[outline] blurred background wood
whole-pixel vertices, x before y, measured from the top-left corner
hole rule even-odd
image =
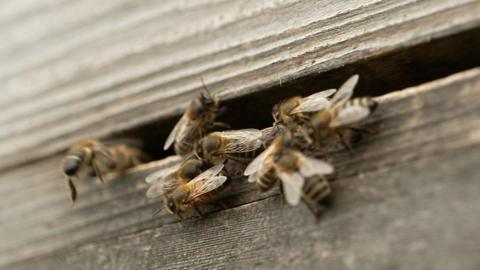
[[[480,128],[480,69],[462,70],[479,65],[480,27],[480,1],[427,0],[421,1],[295,1],[291,0],[245,1],[117,1],[102,3],[95,1],[9,1],[0,3],[0,28],[4,42],[0,46],[0,236],[0,267],[6,269],[161,269],[189,267],[206,268],[236,268],[421,269],[479,269],[480,238],[477,232],[480,223],[478,174]],[[357,95],[380,95],[381,106],[368,125],[382,129],[379,134],[366,138],[350,153],[343,151],[332,153],[331,159],[338,171],[334,204],[317,224],[305,207],[292,208],[282,203],[276,190],[262,195],[240,178],[223,194],[229,210],[207,209],[210,214],[203,220],[191,219],[183,223],[164,213],[154,219],[151,214],[161,203],[144,199],[146,185],[142,180],[153,168],[138,171],[102,186],[86,181],[80,183],[78,204],[70,209],[66,188],[58,167],[62,153],[72,142],[85,137],[102,138],[126,134],[141,137],[152,147],[163,144],[163,139],[186,104],[201,88],[200,78],[230,106],[228,120],[239,127],[248,126],[264,127],[270,122],[270,106],[282,97],[335,87],[352,73],[361,73]],[[177,161],[171,160],[159,167],[168,167]],[[416,85],[436,78],[441,79],[420,86]],[[395,92],[409,85],[414,87]]]

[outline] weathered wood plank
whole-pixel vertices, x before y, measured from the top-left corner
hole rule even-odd
[[[477,269],[479,265],[480,240],[477,232],[480,219],[478,204],[479,187],[475,177],[478,173],[476,161],[480,147],[463,148],[401,164],[393,169],[366,172],[358,176],[336,182],[337,200],[333,210],[327,213],[319,224],[314,223],[306,209],[292,209],[283,205],[278,196],[210,216],[206,219],[168,225],[130,235],[125,235],[64,250],[48,257],[14,265],[15,269],[49,269],[53,266],[71,269],[202,269],[210,268],[235,269],[398,269]],[[449,166],[439,166],[445,162],[450,162]]]
[[[161,3],[142,1],[134,5],[123,1],[102,4],[88,0],[57,3],[58,7],[19,24],[13,22],[5,25],[11,43],[5,42],[0,54],[2,69],[0,83],[3,93],[0,114],[0,169],[59,152],[75,141],[85,137],[102,137],[152,121],[177,114],[201,86],[199,78],[204,77],[209,86],[226,99],[261,90],[269,86],[313,73],[326,71],[358,60],[381,55],[393,50],[479,26],[480,1],[468,0],[379,1],[375,0],[349,1],[300,1],[288,0],[250,1],[176,1]],[[42,24],[56,24],[50,30],[34,31],[33,36],[15,34]]]
[[[276,191],[268,194],[258,194],[253,186],[238,179],[225,194],[225,201],[232,209],[209,214],[205,220],[191,220],[180,224],[175,217],[165,214],[153,219],[150,212],[158,202],[146,202],[143,196],[146,188],[142,178],[147,172],[138,172],[102,188],[92,186],[81,191],[79,205],[69,210],[67,196],[59,174],[55,175],[57,158],[0,173],[0,188],[2,201],[1,216],[7,218],[1,223],[0,264],[9,269],[50,268],[54,265],[59,268],[100,269],[117,268],[142,269],[196,266],[200,268],[229,266],[269,268],[273,266],[288,267],[302,267],[323,266],[330,268],[421,269],[428,265],[440,269],[477,269],[480,244],[476,231],[480,221],[477,182],[480,135],[480,69],[474,69],[454,76],[378,98],[381,105],[368,125],[381,127],[381,133],[363,140],[351,153],[343,151],[332,153],[331,160],[338,170],[338,179],[333,185],[336,195],[334,204],[318,225],[304,207],[292,208],[281,204]],[[10,183],[13,178],[23,180],[18,183]],[[22,196],[15,195],[24,189]]]

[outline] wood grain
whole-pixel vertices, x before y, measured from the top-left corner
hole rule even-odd
[[[143,177],[152,169],[140,170],[102,187],[84,182],[80,189],[79,204],[71,210],[68,206],[68,195],[56,167],[59,157],[42,160],[21,168],[11,169],[0,174],[0,197],[2,201],[1,218],[0,264],[7,269],[133,269],[206,268],[268,268],[389,269],[477,269],[479,265],[480,239],[477,232],[480,221],[479,209],[478,162],[480,155],[480,69],[474,69],[447,78],[379,97],[380,107],[368,122],[369,126],[382,129],[380,133],[366,138],[351,151],[336,151],[327,158],[337,169],[337,179],[333,184],[335,195],[334,203],[317,224],[305,207],[292,208],[282,203],[276,190],[266,194],[260,194],[242,179],[236,179],[224,196],[229,209],[222,211],[206,207],[207,216],[203,221],[193,218],[181,223],[175,217],[164,213],[155,218],[151,218],[151,211],[159,205],[158,201],[145,202]]]
[[[2,93],[0,104],[0,168],[6,168],[59,153],[75,141],[85,137],[100,138],[144,124],[177,115],[201,87],[200,78],[204,78],[208,85],[224,99],[231,99],[310,74],[327,71],[363,59],[367,59],[409,46],[477,27],[480,23],[480,1],[476,0],[385,0],[337,1],[317,0],[299,1],[295,0],[239,1],[212,0],[192,1],[115,1],[104,3],[89,0],[73,1],[50,0],[43,5],[32,0],[24,4],[8,1],[0,13],[1,28],[4,42],[0,45],[0,86]]]

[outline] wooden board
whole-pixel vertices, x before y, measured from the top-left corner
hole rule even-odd
[[[247,1],[241,0],[164,1],[160,3],[149,1],[114,1],[101,4],[94,0],[72,1],[50,0],[46,3],[7,1],[0,13],[0,22],[4,42],[0,46],[0,87],[2,91],[0,102],[0,168],[6,168],[59,153],[75,141],[85,137],[101,138],[153,121],[177,115],[201,87],[200,78],[204,78],[207,84],[224,99],[234,98],[307,75],[331,70],[359,60],[368,59],[396,50],[477,27],[480,23],[480,1],[476,0],[352,0],[346,1],[310,0],[306,1],[290,0]]]
[[[145,202],[144,194],[146,187],[142,179],[148,171],[139,171],[103,187],[83,184],[78,206],[69,209],[66,191],[57,168],[58,156],[0,173],[0,197],[2,201],[1,218],[0,264],[6,269],[97,269],[256,268],[395,269],[477,269],[480,264],[480,238],[477,232],[480,221],[480,188],[478,184],[480,147],[480,69],[473,69],[447,78],[379,97],[380,107],[368,122],[368,126],[380,128],[382,132],[366,138],[351,152],[343,151],[332,153],[329,159],[336,167],[338,174],[333,186],[335,194],[334,203],[317,224],[304,206],[293,208],[283,204],[276,190],[266,194],[259,193],[242,179],[236,179],[224,196],[229,210],[205,209],[209,213],[204,220],[193,218],[181,223],[176,217],[164,213],[153,219],[150,213],[160,202]],[[167,166],[171,160],[158,167]]]

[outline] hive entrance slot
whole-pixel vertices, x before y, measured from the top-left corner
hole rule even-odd
[[[290,96],[297,95],[305,96],[323,89],[336,88],[346,79],[353,74],[360,74],[360,80],[355,91],[356,96],[377,96],[447,76],[451,74],[478,66],[480,62],[480,54],[476,51],[480,46],[480,29],[472,29],[458,34],[434,40],[404,49],[392,51],[376,57],[362,60],[326,72],[314,74],[277,85],[249,95],[222,102],[229,109],[219,120],[230,124],[234,128],[263,128],[272,124],[271,109],[275,103]],[[172,150],[164,152],[162,148],[164,141],[178,119],[177,117],[143,125],[137,128],[113,135],[113,137],[132,137],[141,139],[145,144],[147,152],[155,158],[161,158],[173,154]]]

